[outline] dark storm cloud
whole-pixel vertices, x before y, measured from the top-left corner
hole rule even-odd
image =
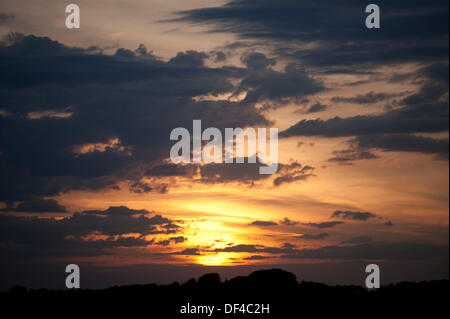
[[[114,57],[101,54],[89,54],[92,50],[68,47],[56,41],[31,35],[27,36],[16,35],[14,39],[3,44],[0,48],[0,56],[4,58],[10,58],[9,63],[2,66],[4,72],[0,78],[0,85],[12,88],[21,88],[52,83],[63,84],[113,84],[137,81],[156,81],[157,87],[146,87],[154,93],[161,89],[165,89],[161,93],[167,93],[170,89],[176,95],[186,95],[190,96],[215,91],[219,92],[225,88],[230,88],[227,79],[223,77],[226,73],[230,76],[239,74],[239,69],[217,69],[201,68],[199,64],[185,58],[195,56],[195,52],[187,53],[181,53],[168,63],[162,61],[151,55],[135,58],[133,54],[120,53]],[[210,77],[216,81],[216,89],[205,81],[203,88],[185,83],[179,88],[162,86],[173,84],[177,81],[182,84],[180,80],[189,78],[195,82],[206,80],[203,76]],[[194,68],[198,73],[194,76],[189,74]],[[34,66],[34,72],[29,71],[30,66]],[[125,52],[125,49],[118,49],[118,52]],[[187,87],[194,91],[184,91]]]
[[[357,149],[349,149],[345,150],[333,151],[333,153],[334,157],[330,158],[328,161],[332,162],[336,162],[340,164],[347,165],[352,164],[353,161],[367,159],[374,159],[378,158],[378,156],[369,151],[365,150]]]
[[[398,243],[381,243],[366,243],[357,245],[335,246],[327,246],[314,249],[305,249],[297,251],[292,254],[287,254],[282,256],[283,258],[294,259],[320,259],[337,260],[335,259],[348,260],[364,259],[373,260],[424,260],[434,258],[449,258],[448,246],[423,243],[402,242]]]
[[[290,219],[286,217],[282,220],[280,220],[280,224],[287,226],[294,226],[298,224],[300,222],[290,220]]]
[[[359,136],[352,141],[361,149],[376,148],[381,149],[384,151],[411,152],[417,152],[437,155],[436,156],[437,159],[442,159],[449,160],[449,142],[448,138],[435,138],[420,136],[409,134],[387,134],[385,135],[371,135]]]
[[[417,85],[421,85],[420,90],[414,94],[407,96],[398,102],[399,106],[403,104],[408,106],[417,105],[430,104],[434,105],[437,101],[446,101],[448,106],[449,75],[449,64],[448,57],[446,62],[441,62],[428,65],[420,69],[411,75],[410,82]]]
[[[372,91],[371,92],[364,94],[359,94],[353,97],[342,97],[338,96],[331,98],[332,102],[363,104],[372,104],[387,100],[396,97],[403,95],[402,93],[396,94],[380,93],[376,93]]]
[[[200,255],[200,249],[196,248],[190,248],[183,250],[183,251],[171,253],[173,255],[178,255],[193,256]]]
[[[317,120],[303,120],[279,134],[283,137],[300,136],[343,137],[348,136],[377,134],[394,133],[427,133],[448,131],[448,102],[441,102],[434,105],[425,105],[406,107],[398,109],[379,115],[362,115],[346,118],[337,117],[327,120],[315,119]]]
[[[134,57],[135,55],[135,53],[128,49],[120,48],[116,50],[115,55],[115,56],[120,57]]]
[[[304,240],[319,240],[327,238],[330,235],[327,233],[322,233],[318,234],[305,234],[301,236],[297,236],[296,238]]]
[[[304,113],[309,114],[321,112],[326,111],[328,108],[328,106],[317,102],[309,107]]]
[[[198,168],[194,165],[186,165],[174,164],[168,163],[170,164],[164,164],[156,165],[148,169],[145,174],[152,177],[169,177],[178,176],[193,177],[196,173]]]
[[[258,158],[256,163],[248,163],[248,158],[244,158],[244,163],[233,163],[232,165],[225,163],[213,163],[200,166],[199,169],[202,178],[202,182],[207,183],[219,183],[236,182],[251,183],[260,180],[265,179],[271,177],[267,175],[261,175],[259,172],[260,165]]]
[[[296,245],[295,245],[287,242],[283,244],[282,247],[282,248],[287,249],[293,249],[297,247]]]
[[[10,14],[5,12],[0,12],[0,25],[4,25],[7,24],[15,19],[15,18],[14,14]]]
[[[279,247],[269,247],[261,245],[245,244],[210,250],[195,248],[185,250],[186,254],[216,253],[220,252],[225,253],[248,253],[257,255],[266,254],[288,259],[307,259],[330,260],[423,260],[435,258],[448,258],[448,246],[424,243],[406,242],[388,243],[382,242],[368,243],[366,238],[360,238],[353,243],[341,245],[327,246],[316,248],[297,249],[295,245],[290,245]],[[183,252],[171,253],[174,254],[184,254]]]
[[[317,119],[313,120],[302,120],[279,134],[283,137],[298,136],[312,136],[335,137],[393,134],[429,133],[444,132],[449,130],[448,119],[449,115],[448,98],[448,63],[437,63],[423,68],[414,73],[415,82],[420,85],[420,89],[416,92],[397,101],[394,109],[382,114],[376,115],[361,115],[345,118],[337,117],[326,120]]]
[[[221,163],[212,163],[203,165],[191,164],[180,165],[172,164],[167,164],[157,165],[147,170],[146,175],[150,177],[172,177],[177,176],[191,178],[198,174],[201,178],[201,182],[206,183],[219,183],[236,182],[249,183],[268,178],[270,176],[259,174],[260,163],[248,163],[248,158],[244,158],[244,163],[235,163],[231,164]]]
[[[124,207],[120,207],[117,209],[114,208],[103,211],[85,211],[60,220],[55,224],[62,225],[70,233],[67,235],[81,236],[90,234],[94,232],[100,232],[108,236],[121,235],[131,233],[138,233],[142,235],[159,234],[173,234],[182,228],[170,220],[159,215],[155,215],[152,217],[147,217],[148,211],[141,212],[132,210],[127,212],[128,208]]]
[[[251,261],[254,260],[263,260],[271,258],[272,257],[257,255],[251,255],[253,256],[242,258],[245,260]]]
[[[272,49],[272,54],[299,60],[303,65],[317,67],[317,71],[324,74],[340,73],[369,74],[374,72],[374,67],[413,62],[427,65],[415,73],[395,77],[395,81],[409,81],[422,87],[419,91],[402,99],[392,101],[391,110],[383,114],[373,115],[363,115],[346,118],[303,120],[281,133],[281,137],[300,136],[336,137],[391,134],[431,133],[448,131],[448,1],[440,0],[429,1],[421,0],[404,3],[400,1],[382,1],[377,3],[381,9],[381,29],[369,30],[363,25],[367,14],[363,11],[368,3],[357,1],[308,3],[300,1],[274,0],[233,0],[222,6],[198,9],[181,12],[178,21],[209,24],[211,32],[233,32],[244,38],[259,41]],[[446,141],[431,141],[428,148],[412,145],[412,137],[407,137],[406,145],[395,146],[391,143],[378,141],[384,150],[413,151],[436,154],[439,159],[448,158],[448,152],[438,150]],[[401,97],[404,93],[380,93],[371,92],[353,97],[335,97],[331,101],[362,104],[371,104]],[[355,160],[376,158],[368,149],[352,150],[350,154],[338,154],[330,160],[346,164]],[[273,66],[273,60],[262,56],[255,56],[251,63],[261,69]],[[305,111],[317,111],[317,107]],[[309,47],[304,44],[315,43]]]
[[[249,68],[258,70],[259,69],[266,69],[270,66],[274,66],[276,64],[276,60],[272,58],[267,58],[263,53],[255,52],[254,52],[249,54],[242,57],[241,60],[244,64],[248,66]]]
[[[97,46],[86,49],[66,46],[50,39],[31,35],[9,34],[0,44],[0,90],[1,96],[0,137],[0,201],[17,202],[32,198],[57,195],[70,190],[85,190],[116,189],[119,182],[126,181],[133,193],[168,192],[168,186],[142,181],[142,177],[175,176],[192,176],[200,170],[203,183],[218,183],[236,181],[250,184],[267,176],[259,175],[259,165],[207,165],[199,167],[165,164],[172,143],[168,139],[171,130],[176,127],[192,127],[192,119],[202,119],[205,126],[222,128],[229,127],[266,126],[270,124],[253,103],[257,101],[293,99],[322,90],[323,86],[303,70],[290,65],[280,72],[272,70],[275,60],[256,52],[242,57],[246,68],[227,67],[209,68],[204,65],[205,53],[193,51],[181,52],[167,62],[158,59],[141,44],[137,50],[119,48],[114,56],[104,55]],[[304,180],[312,175],[313,167],[290,163],[281,165],[274,185]],[[230,92],[236,94],[244,90],[250,91],[247,98],[240,102],[220,101],[196,101],[193,97]],[[237,78],[242,80],[236,88],[230,81]]]
[[[165,246],[169,246],[171,242],[170,240],[163,240],[155,243],[156,245]]]
[[[183,243],[188,240],[187,239],[187,238],[182,236],[179,236],[175,237],[171,237],[170,240],[177,244],[179,243]]]
[[[255,221],[251,223],[248,225],[262,227],[266,227],[277,226],[278,224],[272,221]]]
[[[364,11],[367,3],[363,1],[345,1],[338,3],[330,0],[312,4],[308,2],[280,0],[233,0],[220,7],[197,9],[181,12],[182,20],[222,24],[224,31],[239,33],[247,37],[270,37],[274,39],[302,40],[321,39],[334,40],[338,36],[343,37],[364,38],[368,35],[362,27],[366,15]],[[445,1],[410,1],[407,6],[401,1],[385,1],[381,0],[377,3],[387,14],[383,16],[383,26],[391,31],[378,33],[378,37],[393,37],[397,38],[410,37],[415,35],[446,34],[446,9],[449,4]],[[445,21],[434,21],[438,17]],[[417,26],[420,22],[422,26]]]
[[[170,187],[166,184],[152,184],[141,182],[135,182],[130,185],[129,191],[133,193],[140,194],[144,194],[152,192],[157,192],[161,194],[164,194],[168,192],[168,187]]]
[[[216,52],[214,56],[214,61],[217,62],[222,62],[226,61],[227,57],[225,53],[221,51],[217,52]]]
[[[376,215],[370,212],[362,212],[342,211],[336,211],[332,214],[331,218],[339,218],[349,220],[366,221],[372,218],[378,217]]]
[[[372,241],[372,238],[370,237],[365,236],[362,236],[358,237],[354,237],[347,240],[341,242],[342,245],[349,244],[359,244],[366,243]]]
[[[328,221],[330,222],[312,223],[303,223],[301,224],[306,226],[323,229],[324,228],[330,228],[344,223],[345,222],[337,221]]]
[[[46,199],[34,198],[36,199],[31,199],[24,201],[20,203],[14,208],[7,208],[0,210],[1,211],[13,211],[17,212],[38,213],[43,213],[47,212],[49,213],[62,212],[66,212],[66,208],[58,203],[56,200],[51,199],[45,200]]]
[[[279,0],[233,0],[220,7],[211,7],[180,12],[180,17],[177,21],[208,24],[213,32],[233,32],[246,39],[269,40],[279,53],[297,59],[308,65],[342,67],[367,64],[375,65],[396,62],[429,61],[444,60],[448,59],[448,0],[421,0],[405,3],[401,1],[382,1],[377,2],[381,9],[381,28],[376,30],[368,30],[364,24],[366,16],[365,9],[368,3],[363,1],[342,1],[338,2],[330,0],[318,2]],[[314,48],[295,49],[295,44],[301,44],[315,42]]]
[[[128,207],[124,206],[120,206],[116,207],[109,207],[108,209],[101,211],[103,210],[87,210],[83,211],[83,214],[94,215],[112,216],[113,215],[127,216],[142,215],[148,215],[150,212],[146,210],[139,210],[129,209]],[[169,221],[166,219],[160,219],[159,222],[161,223]]]
[[[236,102],[222,101],[194,101],[195,96],[231,92],[236,89],[229,80],[233,78],[253,78],[255,70],[231,67],[211,68],[204,66],[203,61],[207,57],[204,53],[192,51],[180,53],[168,62],[158,59],[141,46],[135,51],[118,50],[115,56],[104,55],[95,47],[86,49],[69,47],[48,38],[10,34],[0,44],[0,108],[5,116],[0,116],[0,201],[17,202],[32,198],[57,195],[68,190],[96,190],[115,187],[119,181],[130,181],[131,191],[141,193],[152,191],[167,192],[167,187],[143,183],[141,179],[147,172],[156,176],[164,174],[156,168],[167,157],[172,144],[169,140],[170,131],[176,127],[192,127],[192,119],[201,119],[206,125],[219,128],[228,127],[265,126],[270,124],[253,104],[247,101]],[[62,112],[67,116],[46,116],[31,118],[29,113],[58,114]],[[257,83],[258,90],[265,91],[263,86],[271,83]],[[88,151],[76,153],[73,149],[84,149]],[[272,74],[277,76],[278,72],[266,70]],[[283,71],[279,76],[284,77]]]
[[[279,169],[277,175],[279,176],[274,179],[273,183],[276,187],[286,183],[290,183],[298,181],[303,181],[313,176],[314,168],[307,165],[303,166],[297,162],[293,162],[288,164],[279,165]]]
[[[143,236],[155,234],[173,234],[181,230],[181,226],[171,220],[158,215],[146,217],[151,213],[145,210],[133,210],[126,207],[111,207],[103,211],[84,211],[62,219],[12,216],[8,215],[0,215],[0,254],[9,258],[24,258],[72,256],[92,256],[112,253],[106,249],[118,247],[140,247],[154,244],[154,239],[148,240]],[[181,237],[172,237],[167,240],[175,243],[181,243]],[[130,233],[138,234],[138,237],[119,237]],[[88,237],[95,237],[90,241]]]
[[[213,163],[201,165],[193,164],[186,164],[182,165],[168,164],[157,165],[147,170],[145,174],[149,177],[170,177],[179,176],[189,178],[193,178],[197,173],[200,178],[202,183],[226,183],[235,182],[244,183],[252,185],[257,181],[271,178],[271,175],[263,175],[259,173],[260,167],[265,165],[260,163],[258,157],[255,163],[249,163],[247,157],[243,158],[244,163],[235,163],[231,164],[223,163]],[[304,181],[313,176],[314,167],[309,166],[305,166],[295,161],[286,164],[282,163],[278,163],[278,169],[277,173],[273,174],[274,178],[273,182],[274,186],[279,186],[285,183]]]
[[[122,48],[118,48],[115,53],[115,56],[120,57],[129,58],[139,56],[143,56],[154,59],[154,60],[158,59],[154,56],[153,56],[152,52],[148,52],[147,48],[142,44],[141,43],[137,49],[133,51],[128,49]],[[103,50],[99,50],[100,52]]]
[[[144,183],[136,182],[130,186],[130,192],[140,194],[144,193],[148,193],[152,191],[154,189],[149,185]]]
[[[443,89],[448,88],[449,77],[449,73],[448,58],[446,62],[439,63],[435,63],[424,67],[420,69],[417,73],[413,75],[416,81],[419,81],[424,78],[427,79],[433,79],[434,85],[441,84],[439,89]],[[447,88],[445,85],[447,82]]]
[[[325,90],[325,86],[320,81],[313,78],[303,69],[294,64],[288,64],[285,68],[283,72],[274,71],[269,67],[275,64],[275,59],[270,59],[260,53],[253,53],[244,57],[243,61],[248,68],[247,76],[244,78],[235,92],[236,96],[242,92],[247,92],[246,101],[251,102],[271,101],[276,102],[270,107],[277,108],[292,100],[305,98],[307,96],[315,94]]]
[[[257,253],[280,254],[288,254],[293,253],[297,250],[292,247],[296,247],[294,246],[284,247],[278,248],[280,247],[268,247],[260,245],[247,245],[243,244],[241,245],[237,245],[224,248],[218,248],[211,251],[216,252],[224,252],[247,253]]]
[[[396,39],[388,45],[381,39],[361,43],[345,44],[336,43],[332,44],[324,44],[320,49],[302,50],[295,51],[279,49],[278,54],[299,60],[307,65],[323,69],[325,74],[360,74],[360,70],[365,70],[368,68],[375,68],[384,65],[389,65],[405,63],[429,62],[442,61],[448,58],[449,51],[447,41],[449,35],[443,36],[435,34],[430,38],[415,44],[408,43],[404,41],[394,43]]]
[[[193,50],[185,52],[180,52],[173,58],[169,60],[169,64],[172,64],[178,66],[198,67],[202,67],[204,66],[204,62],[208,57],[208,55],[202,52],[192,51]]]

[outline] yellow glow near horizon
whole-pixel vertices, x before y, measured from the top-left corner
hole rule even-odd
[[[229,266],[235,264],[237,260],[239,262],[242,258],[243,253],[228,253],[220,252],[218,253],[198,256],[195,261],[198,265],[199,264],[207,266]]]

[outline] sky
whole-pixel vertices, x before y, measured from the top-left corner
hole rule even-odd
[[[206,272],[220,272],[224,277],[246,274],[255,269],[283,268],[295,273],[298,279],[338,284],[363,284],[366,264],[377,263],[382,269],[382,283],[448,278],[449,204],[448,1],[377,1],[381,11],[381,29],[367,29],[364,1],[225,0],[128,0],[74,1],[80,8],[80,29],[67,29],[65,3],[57,0],[0,1],[0,290],[18,284],[36,287],[64,287],[64,264],[79,263],[86,287],[104,287],[120,284],[183,281]],[[259,164],[191,163],[174,164],[170,158],[170,132],[177,126],[193,130],[193,120],[202,120],[202,128],[277,128],[279,133],[279,166],[275,175],[259,175]]]

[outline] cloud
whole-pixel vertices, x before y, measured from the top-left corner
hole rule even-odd
[[[253,226],[264,227],[268,227],[277,226],[278,224],[274,222],[270,221],[255,221],[249,224],[249,225]]]
[[[336,211],[332,214],[331,218],[340,218],[349,220],[366,221],[370,219],[371,218],[375,218],[376,216],[375,214],[368,212],[362,212],[342,211]]]
[[[170,237],[169,239],[163,240],[154,243],[157,245],[164,246],[168,246],[173,243],[174,244],[178,244],[183,243],[187,241],[187,238],[183,236],[179,236],[175,237]]]
[[[56,223],[67,227],[73,233],[69,233],[76,236],[87,235],[93,232],[98,231],[108,236],[121,235],[131,233],[138,233],[142,235],[159,234],[172,234],[178,232],[182,227],[169,219],[157,214],[151,217],[146,217],[150,213],[145,210],[131,210],[123,206],[120,207],[111,207],[103,211],[90,210],[75,214],[59,221]]]
[[[127,58],[131,58],[139,56],[155,59],[153,60],[157,60],[156,56],[154,56],[152,51],[149,52],[144,44],[140,44],[138,48],[135,51],[123,48],[118,48],[115,53],[115,56],[120,57]]]
[[[281,256],[282,258],[293,259],[305,259],[342,260],[425,260],[433,258],[448,258],[448,246],[423,243],[406,242],[392,243],[386,243],[381,242],[377,243],[367,243],[348,246],[327,246],[314,249],[304,249],[297,251],[292,254],[288,254]]]
[[[131,184],[129,189],[131,193],[141,194],[153,192],[157,192],[163,194],[167,193],[168,191],[168,187],[170,187],[166,184],[152,184],[141,182],[135,182]]]
[[[204,67],[204,62],[208,57],[208,55],[202,52],[193,51],[191,50],[192,51],[180,52],[173,58],[169,60],[169,64],[172,64],[177,66],[198,67]]]
[[[305,114],[309,114],[321,112],[326,111],[328,108],[328,106],[320,103],[321,102],[316,102],[316,103],[312,105],[305,111],[304,112]]]
[[[154,166],[147,169],[144,175],[151,177],[166,177],[183,176],[191,178],[197,173],[198,167],[195,165],[191,165],[187,164],[187,165],[176,164],[168,163],[170,164],[164,163],[166,164],[158,164]]]
[[[266,179],[270,177],[269,175],[261,175],[259,172],[261,165],[258,158],[255,163],[249,163],[247,158],[243,158],[244,163],[234,163],[230,164],[224,163],[214,163],[203,165],[198,167],[201,178],[201,182],[206,183],[223,183],[234,182],[251,183],[255,181]]]
[[[272,257],[266,256],[257,255],[253,255],[248,257],[243,258],[243,259],[248,261],[261,260],[269,259]]]
[[[250,55],[244,56],[243,61],[248,68],[246,75],[235,91],[235,95],[246,92],[245,102],[259,102],[266,101],[266,107],[278,108],[293,100],[298,100],[325,90],[325,86],[318,80],[311,77],[304,69],[300,68],[295,64],[289,64],[285,67],[283,72],[275,71],[268,67],[275,65],[275,60],[267,58],[263,53],[251,53]],[[270,101],[279,103],[270,104]]]
[[[54,196],[73,190],[91,191],[116,188],[119,182],[129,183],[131,192],[143,194],[150,192],[167,193],[168,185],[145,181],[143,177],[192,176],[200,170],[203,183],[243,182],[249,184],[270,176],[260,176],[257,165],[232,165],[176,166],[166,163],[171,144],[168,137],[173,127],[192,127],[192,119],[201,118],[205,126],[221,128],[230,127],[267,127],[270,123],[255,105],[255,101],[294,99],[323,90],[322,84],[308,75],[305,70],[289,65],[281,72],[270,68],[276,61],[262,54],[252,53],[244,57],[245,68],[231,67],[212,68],[205,66],[206,53],[192,51],[181,52],[167,62],[156,57],[141,44],[136,50],[119,48],[113,56],[103,54],[99,47],[81,48],[68,46],[48,38],[31,35],[9,34],[0,45],[0,87],[2,111],[9,116],[0,116],[0,125],[6,134],[0,134],[0,174],[5,177],[0,180],[0,201],[18,202],[33,198]],[[274,186],[305,180],[312,175],[313,168],[296,163],[280,164],[280,172],[274,178]],[[243,90],[250,92],[244,100],[234,102],[227,100],[197,100],[196,97],[229,93],[238,94]],[[28,114],[66,114],[69,109],[70,116],[40,116],[29,119]],[[127,112],[122,111],[126,104]]]
[[[359,149],[365,149],[376,148],[385,151],[408,152],[416,152],[435,155],[436,159],[447,160],[449,159],[449,138],[435,138],[409,134],[385,134],[381,135],[370,135],[358,136],[350,142],[356,144]]]
[[[47,199],[34,198],[36,199],[31,199],[24,201],[20,203],[13,209],[6,208],[2,211],[10,211],[30,213],[46,213],[66,212],[66,208],[58,203],[55,199]]]
[[[214,61],[217,62],[222,62],[226,61],[227,57],[225,53],[221,51],[219,51],[215,53]]]
[[[282,247],[284,249],[293,249],[297,247],[296,245],[289,243],[287,243],[287,242],[283,244]]]
[[[359,244],[366,243],[372,241],[372,238],[367,236],[361,236],[359,237],[354,237],[347,240],[341,242],[342,245],[351,244]]]
[[[353,97],[342,97],[338,96],[331,99],[332,102],[341,103],[367,104],[372,104],[380,102],[385,101],[394,97],[396,97],[404,95],[404,93],[398,93],[394,94],[386,93],[377,93],[372,91],[365,94],[358,94],[357,96]]]
[[[179,243],[183,243],[188,240],[187,239],[187,238],[182,236],[177,236],[179,237],[171,237],[170,240],[177,244]]]
[[[378,156],[369,151],[366,151],[358,149],[349,149],[345,150],[333,151],[334,156],[327,161],[332,162],[337,162],[345,165],[352,164],[351,162],[358,160],[371,159],[376,159],[379,157]]]
[[[130,192],[135,193],[139,193],[137,194],[144,193],[148,193],[152,191],[152,187],[149,185],[144,183],[134,182],[130,187]]]
[[[448,99],[448,63],[437,63],[418,70],[415,74],[416,80],[420,85],[420,89],[416,92],[396,102],[395,108],[382,114],[370,115],[359,115],[345,118],[337,117],[325,120],[318,119],[310,120],[302,120],[279,134],[283,137],[300,136],[311,136],[334,137],[358,136],[394,134],[431,133],[446,132],[449,130],[448,119],[449,114]]]
[[[284,246],[280,248],[278,247],[268,247],[261,245],[254,245],[243,244],[222,248],[218,248],[211,251],[214,252],[224,252],[247,253],[257,253],[278,254],[287,254],[294,253],[296,250],[294,245]]]
[[[337,221],[328,221],[330,222],[312,223],[302,223],[302,225],[303,225],[316,228],[322,228],[320,229],[326,228],[330,228],[344,223],[345,222]]]
[[[115,56],[119,57],[130,58],[135,57],[135,52],[132,51],[128,49],[122,48],[118,48],[115,53]]]
[[[448,116],[448,103],[442,102],[432,106],[426,105],[406,107],[390,111],[380,115],[362,115],[346,118],[337,117],[327,120],[302,120],[279,134],[283,137],[300,136],[346,137],[346,136],[369,135],[391,133],[424,133],[443,132],[448,131],[448,123],[446,119]]]
[[[230,79],[252,77],[252,69],[232,67],[209,68],[201,62],[206,58],[204,53],[192,51],[181,52],[168,62],[161,60],[149,53],[143,45],[132,51],[120,50],[113,56],[103,54],[99,48],[92,47],[87,49],[67,46],[49,38],[30,35],[10,34],[0,44],[0,90],[2,109],[9,116],[0,116],[0,148],[1,152],[0,165],[0,201],[19,202],[33,198],[53,196],[72,190],[96,190],[116,187],[119,182],[130,182],[132,192],[144,193],[154,190],[164,192],[168,188],[143,183],[142,179],[147,171],[164,163],[172,144],[168,137],[174,127],[192,127],[192,119],[201,118],[205,125],[221,128],[228,127],[267,126],[269,122],[252,103],[243,101],[195,101],[195,97],[233,92],[236,88]],[[28,114],[51,111],[53,115],[67,111],[69,107],[71,116],[28,118]],[[73,153],[74,146],[107,145],[94,151]],[[117,147],[108,146],[112,140],[121,142]]]
[[[203,8],[179,12],[180,17],[174,20],[197,24],[206,24],[211,32],[229,32],[237,34],[241,38],[264,42],[279,54],[299,60],[302,64],[319,67],[338,67],[345,69],[351,67],[367,70],[367,65],[374,66],[399,62],[432,61],[448,58],[448,2],[443,0],[415,1],[406,6],[400,2],[379,3],[382,9],[390,12],[382,16],[382,28],[375,33],[363,27],[366,15],[363,10],[368,3],[356,1],[340,3],[330,0],[314,3],[284,0],[231,0],[220,6]],[[314,43],[314,46],[305,45]]]
[[[146,215],[150,214],[150,212],[146,210],[137,210],[131,209],[125,206],[119,206],[115,207],[109,207],[108,209],[101,211],[103,210],[86,210],[82,212],[84,214],[93,215],[114,216],[112,215],[129,216],[142,215]],[[161,216],[158,216],[160,224],[168,221],[168,219],[164,219],[163,220]]]
[[[281,224],[287,226],[294,226],[298,224],[300,222],[290,220],[289,218],[285,217],[284,219],[279,221],[280,223]]]
[[[168,246],[170,244],[170,240],[164,240],[154,243],[157,245],[164,246]]]
[[[0,215],[0,253],[4,256],[9,256],[10,260],[17,259],[24,260],[47,257],[84,256],[97,256],[115,253],[110,249],[121,247],[145,247],[155,243],[155,239],[145,239],[149,235],[164,235],[175,234],[183,228],[173,221],[160,215],[148,216],[152,213],[145,210],[133,210],[122,206],[120,207],[111,207],[105,210],[93,210],[76,213],[71,216],[60,219],[48,218],[26,217],[7,215]],[[167,239],[174,243],[181,243],[181,237],[171,237]]]
[[[173,255],[178,255],[191,256],[195,256],[200,255],[200,249],[196,248],[190,248],[177,252],[170,253]]]
[[[297,236],[296,238],[304,240],[319,240],[327,238],[330,235],[327,233],[321,233],[317,234],[305,234],[301,236]]]
[[[279,176],[274,179],[273,183],[276,187],[286,183],[291,183],[297,181],[304,181],[313,176],[314,169],[315,168],[307,165],[303,166],[299,162],[294,161],[289,164],[279,165],[279,169],[277,175]]]
[[[213,163],[200,165],[196,164],[186,164],[182,165],[168,164],[157,165],[147,170],[145,174],[149,177],[169,177],[178,176],[188,178],[198,177],[200,182],[205,183],[229,183],[238,182],[253,185],[255,182],[272,178],[274,186],[279,186],[286,183],[290,183],[298,181],[304,181],[313,176],[314,167],[308,166],[304,166],[300,163],[296,161],[292,161],[286,164],[282,163],[278,163],[278,172],[272,175],[264,175],[260,174],[259,169],[264,164],[260,164],[260,160],[257,158],[256,163],[248,163],[249,159],[246,157],[242,159],[244,163],[237,163],[237,159],[234,164],[222,163]]]
[[[262,53],[257,52],[253,52],[249,54],[242,57],[241,56],[241,61],[250,68],[255,69],[267,69],[268,67],[273,66],[276,64],[276,60],[268,58]]]
[[[15,15],[14,14],[10,14],[5,12],[0,12],[0,25],[5,25],[7,24],[15,19]]]
[[[285,259],[305,259],[328,260],[424,260],[436,258],[440,259],[444,258],[448,258],[448,246],[424,243],[408,242],[395,242],[391,243],[383,242],[376,242],[372,243],[368,242],[368,238],[354,239],[352,243],[346,243],[342,245],[325,246],[317,248],[309,248],[299,249],[293,245],[289,245],[281,247],[269,247],[261,245],[244,244],[210,250],[194,248],[185,252],[190,253],[198,254],[205,253],[248,253],[257,255],[266,254],[264,255],[278,256]]]

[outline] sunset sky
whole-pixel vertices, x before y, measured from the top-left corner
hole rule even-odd
[[[65,7],[69,2],[50,0],[0,0],[0,277],[2,290],[16,283],[43,287],[64,285],[49,278],[70,263],[78,263],[92,287],[138,282],[171,282],[213,270],[226,274],[247,274],[249,269],[284,268],[294,272],[298,278],[333,283],[363,283],[365,265],[374,261],[382,267],[382,281],[448,279],[449,204],[448,1],[376,1],[381,9],[381,29],[366,29],[365,1],[216,0],[100,0],[96,1],[74,0],[81,10],[81,29],[67,29]],[[181,126],[192,132],[192,120],[202,120],[202,128],[279,128],[279,169],[274,175],[259,175],[259,164],[173,164],[170,159],[170,131]]]

